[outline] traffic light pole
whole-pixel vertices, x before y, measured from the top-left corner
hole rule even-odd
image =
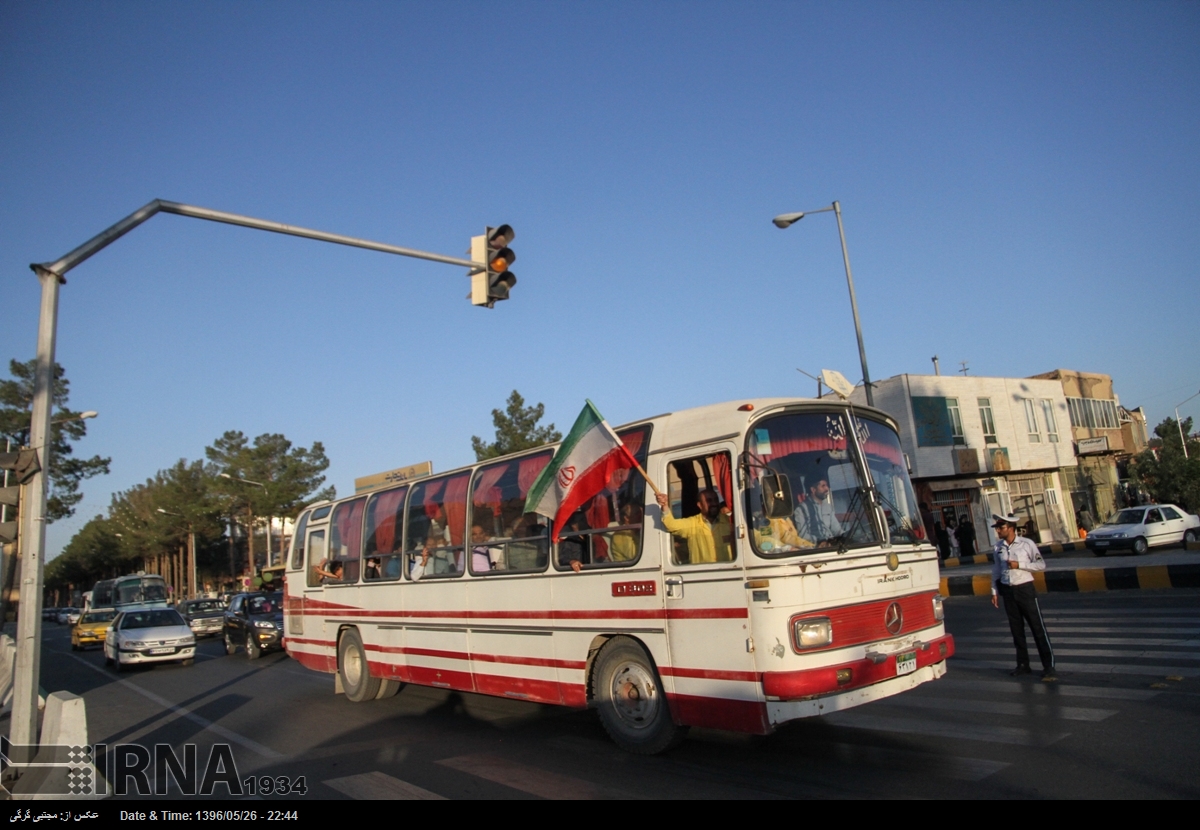
[[[10,741],[18,745],[37,745],[38,688],[40,677],[41,625],[48,471],[47,443],[51,428],[52,394],[59,286],[66,283],[64,274],[160,212],[207,220],[470,268],[472,273],[487,269],[487,263],[458,258],[214,210],[156,199],[53,262],[30,265],[41,283],[41,296],[32,415],[29,445],[39,453],[42,468],[32,476],[27,485],[28,508],[22,510],[20,603],[17,624],[17,650]]]

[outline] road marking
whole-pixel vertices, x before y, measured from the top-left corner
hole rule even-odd
[[[367,773],[322,781],[322,783],[356,800],[447,800],[445,797],[379,771]]]
[[[1188,648],[1200,648],[1200,639],[1121,637],[1089,637],[1057,636],[1057,629],[1052,629],[1055,643],[1074,645],[1126,645],[1143,647],[1154,646],[1166,646]],[[1011,636],[993,635],[991,636],[955,636],[955,644],[1011,644]]]
[[[1117,616],[1155,616],[1159,617],[1173,615],[1188,615],[1194,619],[1200,613],[1188,608],[1126,608],[1100,609],[1081,609],[1055,608],[1052,613],[1056,616],[1097,616],[1107,618]]]
[[[1131,627],[1125,624],[1118,627],[1109,626],[1095,627],[1072,624],[1068,626],[1060,625],[1048,626],[1050,633],[1060,632],[1066,634],[1096,633],[1101,634],[1128,634],[1132,633],[1200,635],[1200,627],[1168,628],[1149,628]],[[977,629],[983,633],[990,633],[1009,632],[1010,628],[997,626]]]
[[[958,711],[1008,715],[1023,717],[1041,717],[1068,720],[1099,722],[1117,714],[1118,710],[1053,705],[1049,704],[1029,704],[987,700],[967,700],[942,697],[920,697],[899,695],[880,701],[881,705],[909,708],[932,709],[942,711]]]
[[[164,708],[208,730],[230,742],[235,743],[267,759],[279,759],[287,756],[270,748],[195,714],[191,710],[175,705],[168,700],[125,679],[114,678],[108,670],[97,666],[74,654],[64,652],[60,652],[117,683],[143,696]]]
[[[1187,677],[1200,676],[1200,668],[1144,665],[1096,664],[1089,663],[1057,662],[1056,667],[1059,672],[1069,672],[1111,674],[1122,674],[1152,676],[1162,676],[1177,675]],[[1013,661],[1001,661],[979,660],[955,657],[951,658],[962,668],[985,668],[1012,669]]]
[[[1130,659],[1175,660],[1200,661],[1200,652],[1194,653],[1190,652],[1104,649],[1065,649],[1057,648],[1054,656],[1081,657],[1116,657]],[[1013,652],[1013,647],[1010,643],[1007,647],[972,647],[966,650],[971,654],[1008,654]]]
[[[958,688],[974,691],[1063,696],[1142,701],[1158,696],[1160,692],[1141,689],[1126,689],[1082,686],[1061,682],[1054,684],[1043,684],[1039,682],[970,680],[951,678],[945,678],[938,680],[936,686],[930,687],[930,691]]]
[[[871,715],[852,710],[824,716],[824,720],[836,726],[858,729],[923,735],[935,737],[1029,746],[1048,746],[1066,737],[1069,733],[1037,733],[1028,729],[977,724],[961,724],[941,719],[905,718]]]
[[[462,756],[439,760],[438,764],[550,800],[629,799],[630,794],[606,788],[596,784],[545,770],[528,766],[493,755],[479,754]]]

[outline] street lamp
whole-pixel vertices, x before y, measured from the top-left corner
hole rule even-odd
[[[855,292],[844,233],[839,201],[835,200],[830,207],[804,212],[780,214],[773,219],[773,225],[784,230],[808,214],[834,211],[836,215],[848,285],[859,352],[867,404],[873,406],[873,397]]]
[[[1184,454],[1185,460],[1189,459],[1186,439],[1183,433],[1179,413],[1179,407],[1200,395],[1200,391],[1187,399],[1176,406],[1175,409],[1176,420],[1179,431]]]
[[[265,489],[266,485],[261,483],[249,480],[226,473],[219,473],[218,476],[228,480],[234,480],[260,487]]]

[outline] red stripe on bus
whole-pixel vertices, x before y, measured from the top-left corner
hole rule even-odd
[[[340,606],[335,609],[318,609],[305,607],[304,616],[325,617],[345,617],[391,619],[469,619],[488,620],[492,619],[581,620],[614,619],[652,620],[666,619],[740,619],[748,617],[748,610],[744,608],[656,609],[585,610],[523,611],[501,611],[387,610],[374,610]]]
[[[505,655],[452,651],[412,647],[386,646],[367,643],[363,646],[369,651],[387,654],[397,654],[432,657],[466,661],[473,661],[579,670],[586,669],[586,661],[574,661],[513,655]]]
[[[674,667],[659,667],[660,674],[675,677],[756,682],[760,680],[761,674],[756,672],[697,669]]]
[[[315,645],[329,647],[335,647],[337,642],[330,640],[322,640],[302,638],[293,636],[289,636],[286,641],[290,644],[294,643]]]

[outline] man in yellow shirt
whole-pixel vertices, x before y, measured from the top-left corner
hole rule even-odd
[[[672,515],[668,498],[665,494],[657,494],[656,499],[661,509],[663,525],[672,535],[687,540],[690,564],[697,564],[733,561],[733,538],[730,517],[723,511],[717,493],[709,488],[700,492],[697,504],[701,513],[684,519],[677,519]]]

